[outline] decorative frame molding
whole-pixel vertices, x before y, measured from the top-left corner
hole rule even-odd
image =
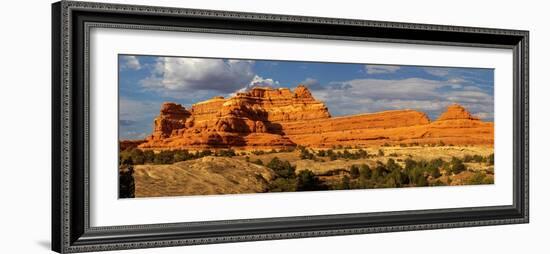
[[[357,234],[524,223],[529,222],[529,77],[529,31],[405,23],[312,17],[202,10],[146,6],[62,1],[52,4],[52,250],[62,253],[67,253],[201,244]],[[311,38],[367,41],[512,49],[514,56],[514,166],[514,201],[512,206],[477,207],[389,212],[236,220],[104,227],[90,227],[89,222],[88,114],[89,30],[94,27],[240,34],[264,36]]]

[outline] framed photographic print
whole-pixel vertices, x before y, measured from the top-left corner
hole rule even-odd
[[[528,31],[233,12],[63,1],[52,5],[52,95],[52,250],[63,253],[354,234],[522,223],[528,223],[528,69]]]

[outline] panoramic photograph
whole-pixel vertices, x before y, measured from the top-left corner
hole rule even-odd
[[[186,57],[180,56],[118,55],[119,123],[118,158],[119,198],[155,197],[339,190],[477,185],[494,183],[494,69],[293,61]]]

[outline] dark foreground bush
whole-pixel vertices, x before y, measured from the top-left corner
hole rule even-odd
[[[296,178],[297,179],[296,184],[296,190],[299,191],[308,191],[321,190],[326,189],[320,182],[317,176],[311,171],[306,169],[299,172]]]
[[[134,175],[133,177],[134,171],[133,166],[128,166],[127,168],[123,169],[119,169],[119,198],[134,198],[135,196],[135,190]]]

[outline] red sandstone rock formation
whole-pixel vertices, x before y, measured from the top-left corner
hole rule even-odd
[[[463,107],[457,104],[454,104],[449,106],[445,112],[441,114],[441,116],[437,119],[438,121],[453,120],[463,119],[464,120],[478,120],[480,119],[473,116]]]
[[[431,122],[424,113],[412,110],[399,110],[339,117],[331,117],[325,104],[316,100],[305,86],[300,85],[293,91],[286,88],[277,89],[258,87],[230,98],[217,97],[194,104],[189,111],[182,106],[174,103],[163,103],[159,116],[154,121],[154,132],[138,147],[148,149],[167,149],[184,148],[191,149],[214,148],[226,148],[230,147],[247,149],[278,148],[299,145],[315,147],[330,147],[335,145],[354,146],[363,146],[387,144],[415,143],[426,144],[439,143],[463,145],[468,144],[493,145],[494,137],[493,123],[483,122],[473,116],[460,105],[452,105],[435,121]]]

